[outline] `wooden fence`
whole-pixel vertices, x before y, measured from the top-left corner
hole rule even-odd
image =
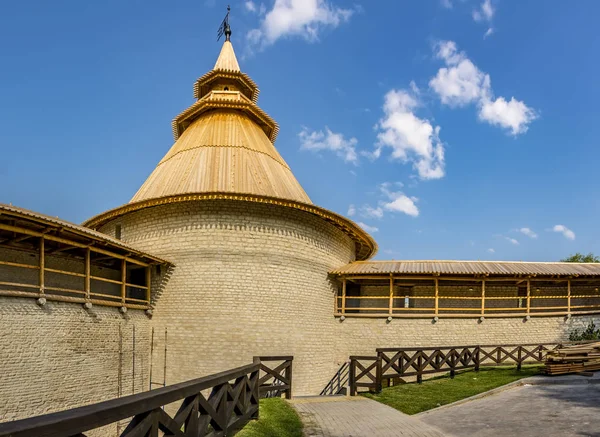
[[[16,421],[0,424],[0,437],[87,437],[84,433],[109,425],[128,421],[124,431],[120,432],[120,437],[131,437],[135,436],[156,437],[163,435],[178,437],[223,437],[231,435],[251,420],[258,418],[260,393],[267,393],[271,391],[264,379],[259,377],[261,370],[267,372],[274,380],[285,381],[284,387],[275,385],[276,391],[285,390],[286,396],[291,396],[292,357],[265,357],[269,358],[280,358],[284,363],[272,369],[257,359],[251,364],[209,376],[149,391],[78,408]],[[178,411],[172,416],[167,413],[163,406],[181,401]],[[281,369],[287,376],[280,374]]]
[[[542,344],[481,345],[467,346],[455,346],[424,348],[378,348],[376,356],[350,356],[350,395],[355,396],[361,387],[369,391],[380,392],[384,384],[390,386],[407,377],[416,377],[417,382],[421,383],[424,375],[439,373],[449,373],[452,379],[458,370],[473,368],[478,371],[481,366],[508,363],[515,363],[519,370],[524,362],[542,362],[547,351],[556,349],[564,345],[556,343],[546,343]]]

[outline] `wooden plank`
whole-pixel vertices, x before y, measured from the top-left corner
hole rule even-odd
[[[39,291],[42,296],[45,292],[45,238],[43,235],[40,237],[39,256]]]
[[[389,277],[389,314],[391,315],[393,312],[393,304],[394,296],[393,291],[394,281],[393,274],[390,274]]]
[[[85,283],[84,285],[86,293],[86,298],[90,298],[91,288],[91,252],[89,246],[87,249],[86,247],[85,260]]]
[[[484,316],[485,312],[485,298],[486,300],[485,293],[485,288],[486,280],[482,281],[482,285],[481,290],[482,288],[481,301],[481,315]]]
[[[531,279],[527,279],[527,287],[526,306],[526,312],[528,316],[530,312],[531,292]]]
[[[345,314],[346,310],[346,285],[347,281],[346,277],[343,278],[342,287],[342,314]]]
[[[434,277],[435,295],[435,314],[437,317],[439,310],[439,281],[437,277],[435,279]]]
[[[39,265],[34,265],[24,264],[6,261],[0,261],[0,265],[4,265],[13,267],[26,268],[30,269],[34,269],[38,270],[40,268]]]
[[[54,269],[46,267],[44,268],[45,272],[49,272],[61,274],[78,277],[85,277],[85,274],[78,273],[69,271],[66,271],[58,269]]]
[[[124,259],[122,259],[121,266],[121,299],[123,303],[125,303],[126,295],[126,285],[127,261]]]

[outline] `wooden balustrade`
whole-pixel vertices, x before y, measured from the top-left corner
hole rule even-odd
[[[259,414],[259,398],[269,396],[274,392],[285,393],[287,398],[291,397],[293,356],[256,357],[253,363],[220,373],[165,387],[69,410],[6,423],[0,423],[0,437],[85,437],[87,432],[126,420],[126,428],[120,433],[121,437],[143,436],[148,437],[170,436],[179,437],[214,437],[231,435],[253,419],[257,419]],[[180,401],[179,409],[171,416],[164,407]],[[264,362],[284,361],[273,369]],[[266,373],[260,377],[261,371]]]
[[[524,362],[543,362],[546,352],[562,347],[565,343],[532,344],[454,346],[423,348],[377,348],[377,356],[350,356],[350,372],[349,384],[351,396],[355,396],[362,387],[369,391],[380,392],[384,385],[389,386],[408,377],[416,377],[417,382],[421,383],[424,375],[439,373],[449,373],[452,379],[457,371],[472,368],[478,371],[481,366],[514,363],[519,370]]]
[[[291,399],[292,393],[292,368],[293,356],[254,356],[254,362],[259,362],[261,374],[259,380],[259,392],[261,397],[280,397],[283,393],[286,399]],[[274,362],[279,363],[276,365],[266,366],[267,362]]]
[[[426,277],[391,276],[388,277],[360,277],[342,278],[342,286],[335,299],[335,315],[340,316],[363,317],[521,317],[570,315],[600,313],[600,280],[580,278],[559,279],[525,278],[497,278],[489,279],[458,277]]]

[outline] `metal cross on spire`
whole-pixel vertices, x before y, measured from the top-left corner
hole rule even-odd
[[[227,13],[218,30],[218,35],[217,42],[225,33],[226,41],[230,41],[231,32],[230,25],[229,27],[229,22],[230,6],[228,5],[227,9]]]

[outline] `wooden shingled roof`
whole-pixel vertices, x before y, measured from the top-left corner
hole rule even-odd
[[[600,263],[537,262],[499,261],[456,261],[412,260],[402,260],[400,261],[359,261],[351,263],[330,272],[332,274],[341,276],[352,275],[387,275],[391,274],[418,275],[466,275],[489,276],[544,276],[548,277],[557,276],[600,276]]]

